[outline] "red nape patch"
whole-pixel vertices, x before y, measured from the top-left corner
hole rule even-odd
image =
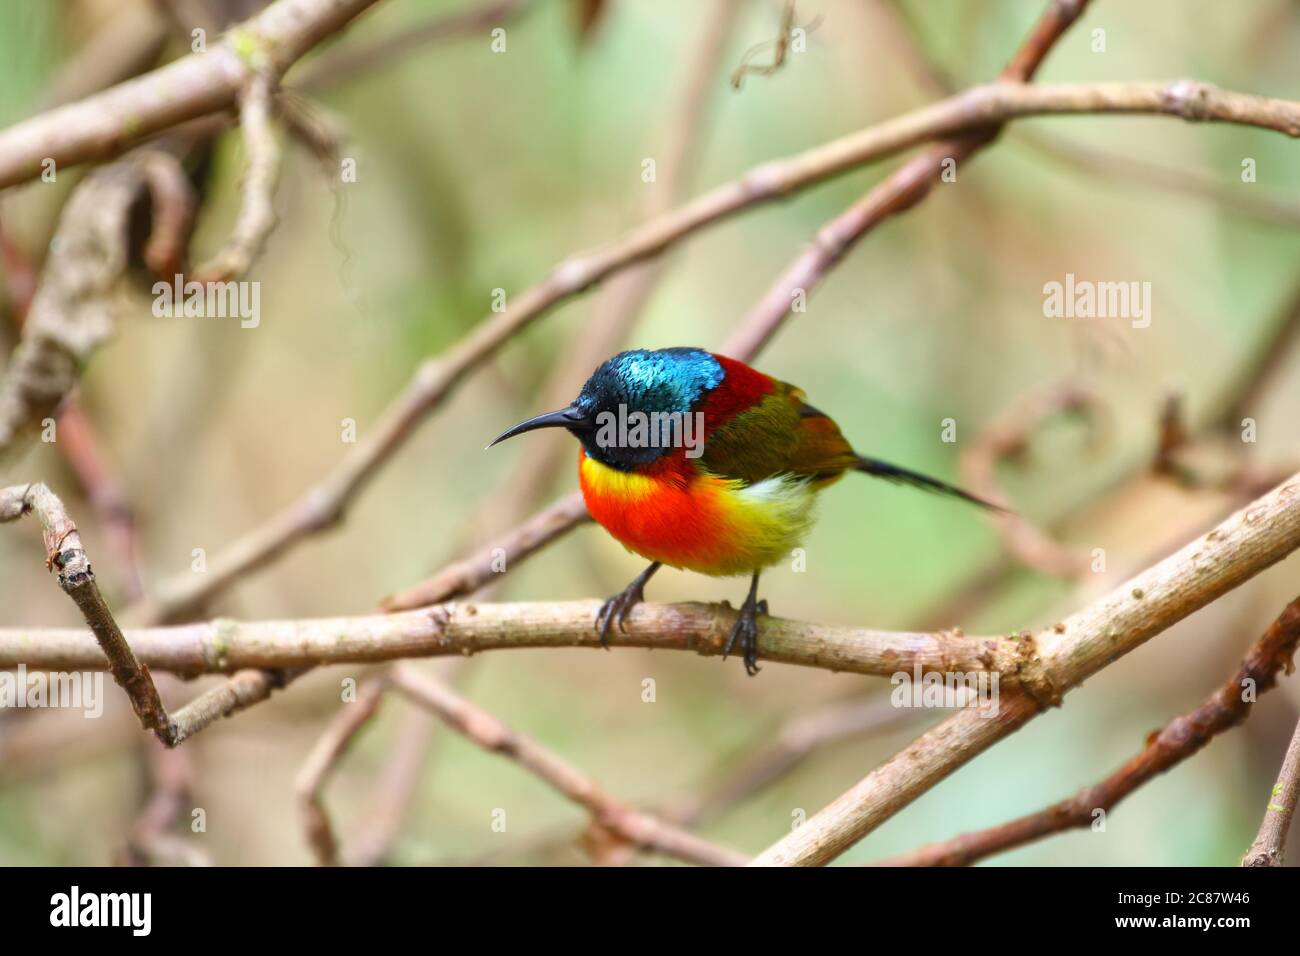
[[[704,402],[698,410],[704,412],[705,437],[735,416],[749,409],[775,390],[776,384],[775,380],[741,362],[716,353],[712,353],[723,369],[724,377],[721,383],[709,392]]]

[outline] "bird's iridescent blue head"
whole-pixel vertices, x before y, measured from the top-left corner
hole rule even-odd
[[[510,429],[494,440],[493,444],[520,433],[543,427],[565,427],[582,441],[589,457],[623,471],[652,462],[685,440],[702,439],[694,422],[689,420],[706,394],[722,382],[725,372],[715,357],[703,349],[678,347],[659,350],[636,350],[619,353],[599,366],[584,385],[578,397],[567,408],[535,417]],[[645,423],[645,430],[638,432],[638,423]]]

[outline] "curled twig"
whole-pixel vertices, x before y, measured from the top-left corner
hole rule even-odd
[[[270,233],[275,226],[274,197],[281,152],[271,125],[272,98],[277,79],[270,71],[260,71],[253,74],[239,96],[240,125],[247,153],[247,166],[241,188],[242,199],[241,208],[231,235],[222,249],[207,263],[197,270],[196,279],[202,282],[224,282],[244,274],[261,252]]]

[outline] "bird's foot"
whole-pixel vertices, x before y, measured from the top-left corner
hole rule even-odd
[[[599,632],[602,645],[608,650],[610,627],[616,622],[620,631],[625,631],[625,621],[627,616],[636,605],[644,600],[644,582],[639,578],[622,591],[605,601],[596,616],[596,628]]]
[[[760,614],[766,616],[768,612],[767,601],[754,601],[752,597],[742,604],[736,621],[731,630],[723,650],[723,660],[730,654],[735,644],[739,640],[746,673],[750,676],[756,675],[760,669],[757,665],[757,643],[758,633],[757,618]]]

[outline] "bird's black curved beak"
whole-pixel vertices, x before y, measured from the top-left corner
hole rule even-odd
[[[563,409],[542,414],[511,427],[498,436],[485,447],[489,448],[507,439],[532,430],[550,427],[578,428],[588,424],[587,416],[578,408],[572,405]]]

